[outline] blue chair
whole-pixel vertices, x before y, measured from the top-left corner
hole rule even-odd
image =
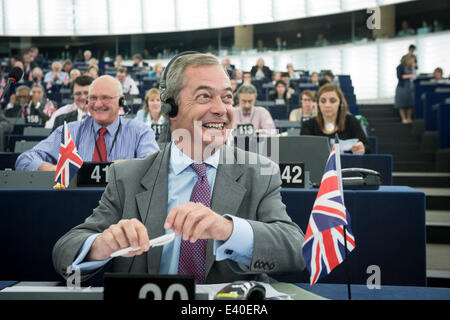
[[[393,162],[391,154],[369,154],[361,155],[345,154],[341,154],[341,164],[342,168],[362,168],[371,169],[376,171],[380,173],[382,185],[392,185],[392,164]]]
[[[450,85],[442,84],[438,84],[433,82],[420,80],[419,82],[416,78],[416,80],[414,80],[414,117],[417,119],[422,119],[424,118],[424,114],[422,98],[423,94],[427,92],[434,92],[436,88],[449,88],[450,86]]]
[[[354,93],[354,90],[353,86],[340,86],[341,90],[344,94],[351,95],[355,94]]]
[[[307,90],[312,90],[310,91],[316,92],[318,90],[318,86],[310,83],[300,83],[298,87],[298,91],[301,96],[302,91]]]
[[[10,169],[14,170],[15,168],[15,163],[17,159],[20,154],[19,152],[0,152],[0,170]]]
[[[439,138],[439,148],[443,149],[450,148],[450,99],[447,99],[446,102],[435,105],[434,109],[437,114],[437,123]]]
[[[369,136],[367,137],[369,144],[369,145],[371,149],[372,154],[377,154],[378,150],[376,149],[378,148],[377,141],[377,137],[375,136]]]
[[[337,78],[338,76],[339,83],[341,87],[344,86],[352,86],[352,83],[350,75],[338,75]]]
[[[273,83],[269,82],[270,83],[264,83],[261,88],[261,90],[262,96],[265,98],[262,100],[268,101],[268,99],[270,91],[274,90],[275,87],[274,87]]]
[[[347,102],[347,104],[356,104],[356,96],[353,94],[345,94],[344,92],[344,96]]]
[[[358,104],[348,104],[349,112],[353,115],[359,115],[360,113],[360,109]]]
[[[283,120],[288,119],[288,113],[287,115],[288,110],[286,105],[272,105],[268,107],[268,109],[271,115],[274,120],[276,119]]]
[[[446,100],[446,98],[450,98],[450,88],[446,89],[437,88],[434,92],[428,92],[424,93],[423,98],[423,109],[425,124],[425,130],[430,131],[436,131],[438,126],[437,121],[437,113],[433,110],[433,106]],[[440,90],[444,90],[447,92],[435,92]]]

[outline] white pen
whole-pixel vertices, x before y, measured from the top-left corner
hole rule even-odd
[[[175,233],[171,232],[173,233],[166,234],[157,238],[150,240],[150,247],[162,246],[173,241],[175,237]],[[112,258],[120,256],[125,255],[131,252],[138,251],[141,249],[139,245],[138,247],[134,248],[130,247],[119,250],[111,254],[110,257]]]

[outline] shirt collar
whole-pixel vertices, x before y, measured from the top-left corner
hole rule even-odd
[[[253,106],[250,111],[249,113],[245,113],[244,109],[241,107],[239,107],[239,111],[243,117],[249,117],[253,115],[255,108],[254,106]]]
[[[90,115],[88,111],[88,113],[86,113],[82,110],[79,108],[77,108],[77,110],[78,118],[81,119],[84,115],[88,116]]]
[[[176,176],[182,172],[193,163],[195,163],[195,161],[180,150],[176,145],[174,141],[171,142],[170,164]],[[218,150],[209,157],[201,162],[217,169],[219,163],[220,155],[220,151]]]
[[[106,127],[107,131],[110,135],[114,135],[116,131],[118,128],[120,121],[120,116],[118,116],[118,118],[111,124]],[[98,130],[103,127],[92,119],[95,133],[97,134]]]

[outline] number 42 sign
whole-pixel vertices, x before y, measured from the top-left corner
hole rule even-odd
[[[304,163],[292,164],[279,164],[281,176],[282,184],[282,188],[305,188],[305,182]]]

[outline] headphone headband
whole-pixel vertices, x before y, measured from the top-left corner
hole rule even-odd
[[[161,94],[162,96],[164,92],[167,88],[166,81],[168,71],[171,65],[180,57],[186,55],[199,53],[195,51],[184,51],[174,56],[168,63],[163,73],[162,80],[160,81],[159,88]],[[166,100],[162,101],[165,102],[165,101]]]
[[[164,95],[167,89],[166,80],[168,71],[171,65],[180,57],[186,55],[195,54],[200,53],[195,51],[184,51],[174,56],[168,63],[164,70],[162,78],[159,85],[160,95],[162,103],[161,108],[162,112],[170,118],[176,117],[178,112],[178,106],[173,98],[168,98]]]

